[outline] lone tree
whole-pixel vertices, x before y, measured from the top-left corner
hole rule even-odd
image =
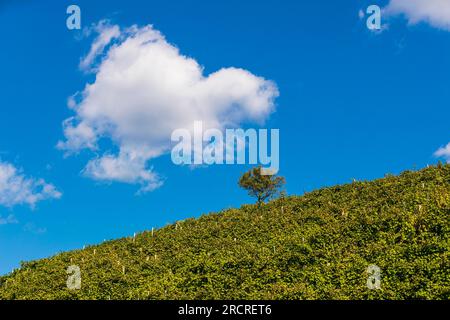
[[[285,183],[285,178],[280,176],[272,175],[262,175],[261,171],[262,167],[260,166],[254,168],[243,174],[239,180],[239,186],[242,188],[247,190],[249,195],[257,198],[257,203],[259,207],[264,201],[273,197],[279,193],[281,188]]]

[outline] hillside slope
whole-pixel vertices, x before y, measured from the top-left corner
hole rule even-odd
[[[276,200],[260,208],[250,205],[179,222],[156,231],[143,233],[136,236],[108,242],[81,250],[62,253],[48,259],[24,263],[20,269],[5,277],[0,277],[0,299],[413,299],[450,299],[450,165],[440,165],[415,172],[406,172],[397,177],[391,176],[371,182],[360,182],[318,190],[302,196]],[[81,289],[72,291],[67,288],[67,268],[71,265],[79,265],[83,283]],[[366,269],[373,264],[381,269],[381,289],[368,290]]]

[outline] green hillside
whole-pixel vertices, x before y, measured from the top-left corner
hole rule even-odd
[[[62,253],[47,259],[23,263],[20,269],[0,279],[0,299],[450,299],[450,165],[441,165],[416,172],[405,172],[398,176],[390,176],[371,182],[361,182],[321,189],[304,195],[278,199],[260,207],[247,205],[194,219],[188,219],[152,232],[145,232],[136,236],[107,242],[81,250]],[[66,285],[67,277],[66,270],[71,264],[81,267],[82,285],[80,290],[69,290]],[[368,290],[368,265],[377,265],[381,271],[381,289]]]

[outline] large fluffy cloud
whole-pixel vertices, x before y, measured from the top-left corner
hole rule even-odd
[[[3,162],[0,161],[0,205],[8,207],[12,207],[16,205],[27,205],[34,207],[36,203],[46,199],[59,198],[61,197],[61,193],[51,184],[46,183],[43,179],[39,179],[29,178],[24,175],[21,170],[9,163]],[[7,220],[1,220],[6,223]]]
[[[390,15],[404,15],[410,24],[416,24],[420,22],[424,22],[428,23],[434,27],[450,31],[450,0],[391,0],[385,9],[385,12]]]
[[[167,42],[163,35],[151,26],[139,27],[135,26],[121,31],[117,26],[103,26],[97,29],[100,33],[82,67],[88,68],[87,62],[92,63],[96,60],[101,60],[95,67],[95,81],[86,85],[83,91],[69,99],[69,105],[76,114],[64,122],[65,140],[58,143],[58,147],[70,153],[86,149],[93,150],[100,154],[87,164],[84,173],[94,179],[104,181],[118,181],[128,183],[139,184],[143,192],[153,190],[161,185],[161,178],[148,166],[150,160],[169,152],[171,144],[170,139],[172,131],[179,128],[193,129],[194,121],[199,120],[203,121],[205,129],[212,128],[222,129],[226,126],[236,126],[244,122],[262,123],[274,110],[274,100],[278,95],[276,84],[240,68],[224,68],[208,75],[203,75],[203,69],[195,59],[182,55],[175,46]],[[116,151],[102,149],[99,142],[103,139],[108,139]],[[102,49],[104,53],[97,59],[93,59]]]

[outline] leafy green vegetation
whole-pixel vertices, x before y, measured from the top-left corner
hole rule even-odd
[[[359,182],[322,189],[297,197],[282,197],[262,206],[248,205],[195,219],[188,219],[153,232],[145,232],[136,236],[108,242],[76,251],[62,253],[47,259],[23,263],[21,268],[0,279],[0,299],[450,299],[450,165],[440,165],[415,172],[404,172],[399,177],[390,176],[371,182]],[[82,286],[80,290],[69,290],[66,285],[67,277],[66,270],[71,265],[77,265],[81,268]],[[373,264],[381,269],[381,289],[369,290],[367,286],[367,267]]]
[[[240,187],[248,191],[248,194],[253,197],[257,198],[257,204],[260,205],[268,199],[272,199],[276,195],[281,193],[281,189],[285,183],[285,178],[275,175],[263,175],[261,166],[252,169],[242,175],[238,183]]]

